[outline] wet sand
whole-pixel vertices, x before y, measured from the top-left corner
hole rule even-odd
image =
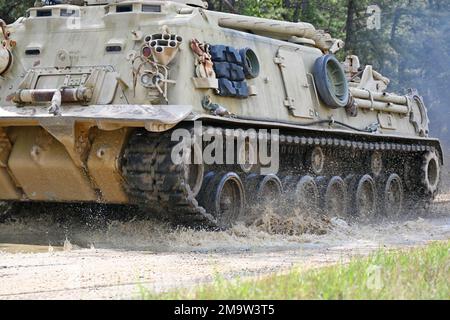
[[[366,255],[380,248],[401,248],[423,245],[434,240],[450,240],[450,206],[446,197],[441,197],[430,214],[424,217],[410,217],[401,221],[386,221],[373,225],[363,224],[348,225],[341,221],[334,221],[331,230],[325,235],[306,234],[294,236],[270,234],[252,227],[238,226],[227,232],[215,232],[184,230],[173,230],[166,225],[148,221],[113,222],[101,230],[80,227],[71,229],[55,227],[50,221],[40,218],[33,222],[17,222],[0,226],[0,299],[138,299],[140,285],[158,292],[180,287],[187,287],[211,281],[218,274],[226,278],[259,276],[288,270],[293,267],[313,268],[346,261],[355,256]]]

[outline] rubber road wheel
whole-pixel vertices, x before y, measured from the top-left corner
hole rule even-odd
[[[335,176],[329,182],[326,189],[323,202],[324,208],[325,213],[331,217],[344,218],[347,216],[347,187],[343,179],[339,177]]]
[[[233,226],[233,225],[237,220],[243,214],[245,202],[245,191],[241,180],[237,174],[232,172],[221,175],[217,175],[209,181],[208,185],[205,189],[210,193],[204,198],[204,206],[208,213],[212,214],[217,221],[217,225],[222,229],[227,229]]]
[[[343,67],[334,55],[329,54],[321,57],[316,60],[313,73],[318,92],[324,103],[329,107],[335,109],[345,107],[348,103],[350,98],[348,81],[347,81]]]
[[[248,79],[252,79],[258,77],[258,76],[260,72],[260,66],[258,58],[255,52],[249,48],[245,48],[240,50],[240,54],[242,58],[245,76]]]
[[[400,215],[402,211],[403,207],[404,193],[403,189],[403,185],[400,177],[396,174],[391,174],[384,185],[383,200],[382,206],[383,210],[383,214],[389,217],[395,217]]]
[[[364,175],[359,181],[356,187],[354,198],[355,214],[356,217],[365,220],[369,220],[375,216],[377,203],[376,200],[376,190],[375,183],[373,179],[370,175]]]
[[[305,176],[300,179],[296,186],[295,195],[294,200],[297,206],[306,211],[312,213],[316,212],[318,207],[319,197],[319,192],[315,180],[310,176]]]

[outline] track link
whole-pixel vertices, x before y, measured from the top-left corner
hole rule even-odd
[[[194,196],[190,187],[186,181],[185,174],[186,166],[173,164],[171,157],[171,152],[176,143],[171,141],[171,132],[156,134],[138,130],[133,134],[125,151],[122,166],[123,173],[128,183],[127,190],[133,203],[137,204],[168,218],[175,223],[190,226],[216,227],[216,221],[213,216],[207,213],[205,209],[200,206]]]
[[[150,133],[144,130],[136,130],[132,135],[124,153],[122,164],[123,174],[127,182],[126,188],[132,202],[154,213],[167,218],[174,223],[191,227],[198,227],[217,228],[217,220],[200,205],[186,180],[186,174],[187,166],[173,164],[171,157],[172,148],[178,143],[171,141],[171,131],[163,133]],[[412,157],[421,156],[427,152],[435,152],[434,146],[420,143],[416,144],[389,142],[374,142],[355,139],[341,139],[322,136],[306,136],[287,134],[281,134],[277,137],[280,142],[280,158],[285,162],[281,164],[280,175],[285,176],[293,174],[300,177],[309,171],[304,168],[295,168],[292,173],[293,164],[298,162],[302,150],[315,147],[324,147],[346,155],[350,152],[365,152],[384,151],[396,156],[408,156]],[[209,126],[204,129],[230,135],[230,129]],[[220,172],[229,169],[225,166],[216,166],[214,171]],[[242,134],[241,130],[231,130],[236,137]],[[240,176],[245,177],[247,173],[237,171]],[[415,186],[411,185],[406,187],[413,192]],[[345,173],[335,172],[331,175],[345,175]],[[421,170],[420,166],[415,170]]]

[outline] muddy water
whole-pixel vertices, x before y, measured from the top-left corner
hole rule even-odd
[[[164,224],[153,221],[132,220],[128,221],[109,219],[96,221],[71,217],[62,219],[58,213],[53,215],[36,213],[24,215],[9,223],[0,225],[0,299],[95,299],[100,298],[113,299],[138,298],[139,284],[158,292],[181,286],[187,287],[210,281],[219,273],[226,278],[258,276],[286,270],[295,266],[307,269],[347,260],[356,255],[365,255],[379,248],[395,248],[422,245],[434,240],[450,240],[450,197],[441,197],[428,216],[420,217],[411,215],[400,221],[385,221],[375,224],[358,224],[350,225],[338,220],[330,222],[330,228],[326,234],[272,234],[260,227],[240,225],[226,232],[215,232],[184,230],[174,230]]]
[[[34,245],[14,244],[4,243],[0,243],[0,252],[7,253],[38,253],[55,252],[62,251],[65,249],[62,247],[54,247],[50,245],[48,246]]]

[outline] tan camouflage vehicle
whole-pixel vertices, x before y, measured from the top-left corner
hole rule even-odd
[[[427,110],[421,97],[412,89],[405,95],[387,93],[388,80],[369,66],[362,67],[357,56],[350,56],[341,64],[334,55],[344,44],[308,23],[293,23],[208,11],[205,3],[199,0],[158,1],[154,0],[70,0],[66,1],[39,1],[21,18],[8,26],[1,20],[0,82],[0,200],[11,202],[99,203],[138,205],[151,214],[161,213],[176,223],[193,226],[228,227],[248,213],[248,208],[263,201],[285,199],[283,203],[275,201],[280,207],[315,208],[332,216],[359,217],[401,214],[407,206],[430,202],[437,192],[443,156],[439,141],[428,136]],[[278,162],[274,171],[263,170],[272,165],[254,148],[265,151],[271,162]],[[187,132],[201,139],[180,140],[180,133]],[[207,152],[216,160],[211,164],[201,159]],[[189,161],[175,162],[177,156]]]

